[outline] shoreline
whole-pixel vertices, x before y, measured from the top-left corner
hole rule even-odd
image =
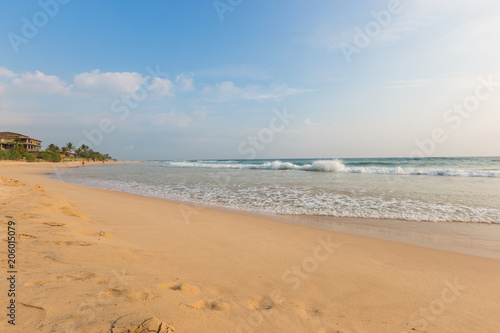
[[[177,204],[189,206],[201,209],[209,209],[267,219],[294,225],[299,225],[312,228],[384,240],[434,249],[478,256],[500,260],[500,224],[480,222],[442,221],[437,222],[380,218],[345,217],[306,215],[275,214],[187,201],[160,198],[114,190],[109,191],[132,194],[147,198],[154,198]],[[84,185],[78,185],[92,188],[96,187]],[[100,165],[97,161],[94,165]],[[123,162],[114,162],[118,164]]]
[[[155,317],[178,332],[283,332],[296,331],[329,332],[410,332],[495,331],[500,324],[499,287],[500,261],[388,241],[284,223],[267,218],[203,208],[125,193],[59,182],[41,175],[54,169],[53,164],[19,168],[0,164],[1,186],[0,204],[5,208],[0,218],[3,225],[9,218],[18,222],[20,264],[18,330],[94,332],[109,332],[119,318],[144,319]],[[7,299],[3,295],[0,303],[5,306]],[[9,328],[3,320],[0,328]]]

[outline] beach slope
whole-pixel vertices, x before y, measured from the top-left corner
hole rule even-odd
[[[5,163],[0,165],[0,219],[4,244],[1,251],[2,277],[8,271],[7,224],[13,220],[16,232],[16,308],[15,327],[7,322],[9,280],[2,278],[0,303],[4,311],[0,332],[125,332],[146,327],[161,332],[238,332],[497,332],[500,325],[500,261],[496,260],[287,224],[267,219],[179,204],[157,199],[63,183],[46,178],[41,174],[53,171],[57,164],[19,164]]]

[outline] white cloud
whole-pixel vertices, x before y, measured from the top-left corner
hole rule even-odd
[[[266,71],[255,66],[251,65],[244,64],[242,65],[227,65],[223,67],[217,68],[211,68],[203,70],[196,72],[197,75],[211,77],[220,79],[221,78],[225,78],[259,80],[267,80],[273,77]]]
[[[153,96],[158,97],[169,96],[173,96],[173,85],[171,81],[167,79],[159,78],[153,78],[150,86],[147,86],[147,89],[151,92]]]
[[[453,53],[462,54],[471,54],[480,56],[489,55],[498,55],[498,37],[500,33],[500,26],[498,23],[500,19],[500,15],[493,16],[485,17],[468,22],[457,27],[441,38],[437,43]]]
[[[18,75],[11,71],[3,67],[0,67],[0,78],[2,77],[9,78],[13,78],[18,76]]]
[[[67,83],[56,76],[51,75],[47,75],[39,71],[35,71],[35,73],[24,73],[19,77],[13,78],[12,83],[16,90],[22,93],[33,94],[68,94],[71,88]]]
[[[139,89],[143,82],[143,78],[141,74],[133,72],[109,72],[101,73],[97,68],[91,72],[83,73],[79,74],[74,77],[74,85],[77,90],[85,92],[97,93],[95,92],[112,94],[116,95],[121,94],[129,94]]]
[[[365,33],[367,29],[372,23],[380,28],[379,32],[370,37],[365,47],[371,47],[383,45],[399,41],[408,37],[420,29],[437,36],[449,27],[461,22],[468,22],[468,26],[474,31],[482,24],[473,21],[482,19],[490,13],[497,13],[500,8],[500,3],[495,0],[460,1],[452,0],[421,0],[412,2],[406,1],[401,2],[401,11],[397,13],[391,13],[389,20],[378,18],[373,13],[387,13],[388,6],[371,6],[363,8],[357,15],[358,19],[354,20],[347,25],[339,28],[338,23],[334,20],[320,23],[306,42],[311,47],[334,50],[340,50],[343,43],[355,45],[355,37],[364,42],[367,37],[362,37],[353,29],[358,28]],[[492,19],[488,25],[492,27],[485,31],[487,34],[497,30],[498,24],[498,19]],[[479,35],[480,40],[485,35]],[[469,34],[466,29],[464,34]],[[388,22],[383,24],[379,22]]]
[[[419,11],[428,13],[429,15],[436,14],[443,14],[450,15],[451,13],[456,14],[469,14],[473,12],[483,12],[484,6],[493,5],[498,5],[498,0],[483,0],[467,1],[445,0],[436,1],[434,0],[421,0],[413,2],[414,8]]]
[[[313,34],[307,44],[320,49],[337,50],[342,49],[342,45],[347,44],[361,49],[375,47],[395,42],[400,40],[408,36],[424,26],[428,25],[427,19],[412,9],[404,7],[400,13],[392,14],[381,24],[373,13],[387,12],[387,8],[382,7],[378,8],[367,9],[362,19],[340,29],[335,22],[327,22],[320,26]],[[378,32],[372,34],[368,33],[374,26],[379,28]],[[361,42],[363,46],[357,44]]]
[[[306,124],[304,125],[310,126],[314,125],[318,125],[318,124],[313,122],[308,118],[306,119],[305,119],[304,123]]]
[[[187,75],[183,73],[176,77],[176,82],[178,86],[181,91],[191,91],[195,89],[194,86],[194,80],[192,75]]]
[[[309,91],[307,90],[301,90],[289,87],[285,85],[272,85],[267,88],[264,88],[258,85],[249,85],[245,87],[238,87],[231,81],[227,81],[225,82],[219,83],[214,87],[205,87],[202,92],[205,97],[210,100],[222,101],[233,100],[255,100],[259,101],[272,99],[275,100],[280,100],[287,96],[294,95]]]
[[[240,89],[235,86],[233,82],[229,81],[219,83],[214,87],[205,87],[202,92],[204,96],[210,99],[221,100],[236,99],[240,93]]]
[[[74,80],[75,92],[82,92],[94,94],[103,94],[112,95],[131,94],[141,89],[145,90],[147,94],[154,97],[173,96],[173,85],[171,81],[165,78],[153,77],[144,77],[140,74],[135,72],[106,72],[102,73],[96,69],[89,73],[82,73],[75,76]]]

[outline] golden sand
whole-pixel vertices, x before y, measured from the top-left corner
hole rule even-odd
[[[3,278],[0,287],[0,302],[4,313],[0,325],[0,332],[150,332],[267,332],[498,332],[500,325],[500,261],[491,259],[287,224],[272,220],[174,203],[157,199],[63,183],[46,178],[40,174],[76,164],[27,163],[0,163],[0,217],[3,239],[7,240],[7,223],[14,220],[17,234],[16,265],[16,326],[7,324],[8,281]],[[2,277],[7,270],[7,241],[1,251]]]

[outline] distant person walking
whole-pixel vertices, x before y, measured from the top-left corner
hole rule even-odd
[[[85,161],[82,161],[82,166],[86,165],[85,164]]]

